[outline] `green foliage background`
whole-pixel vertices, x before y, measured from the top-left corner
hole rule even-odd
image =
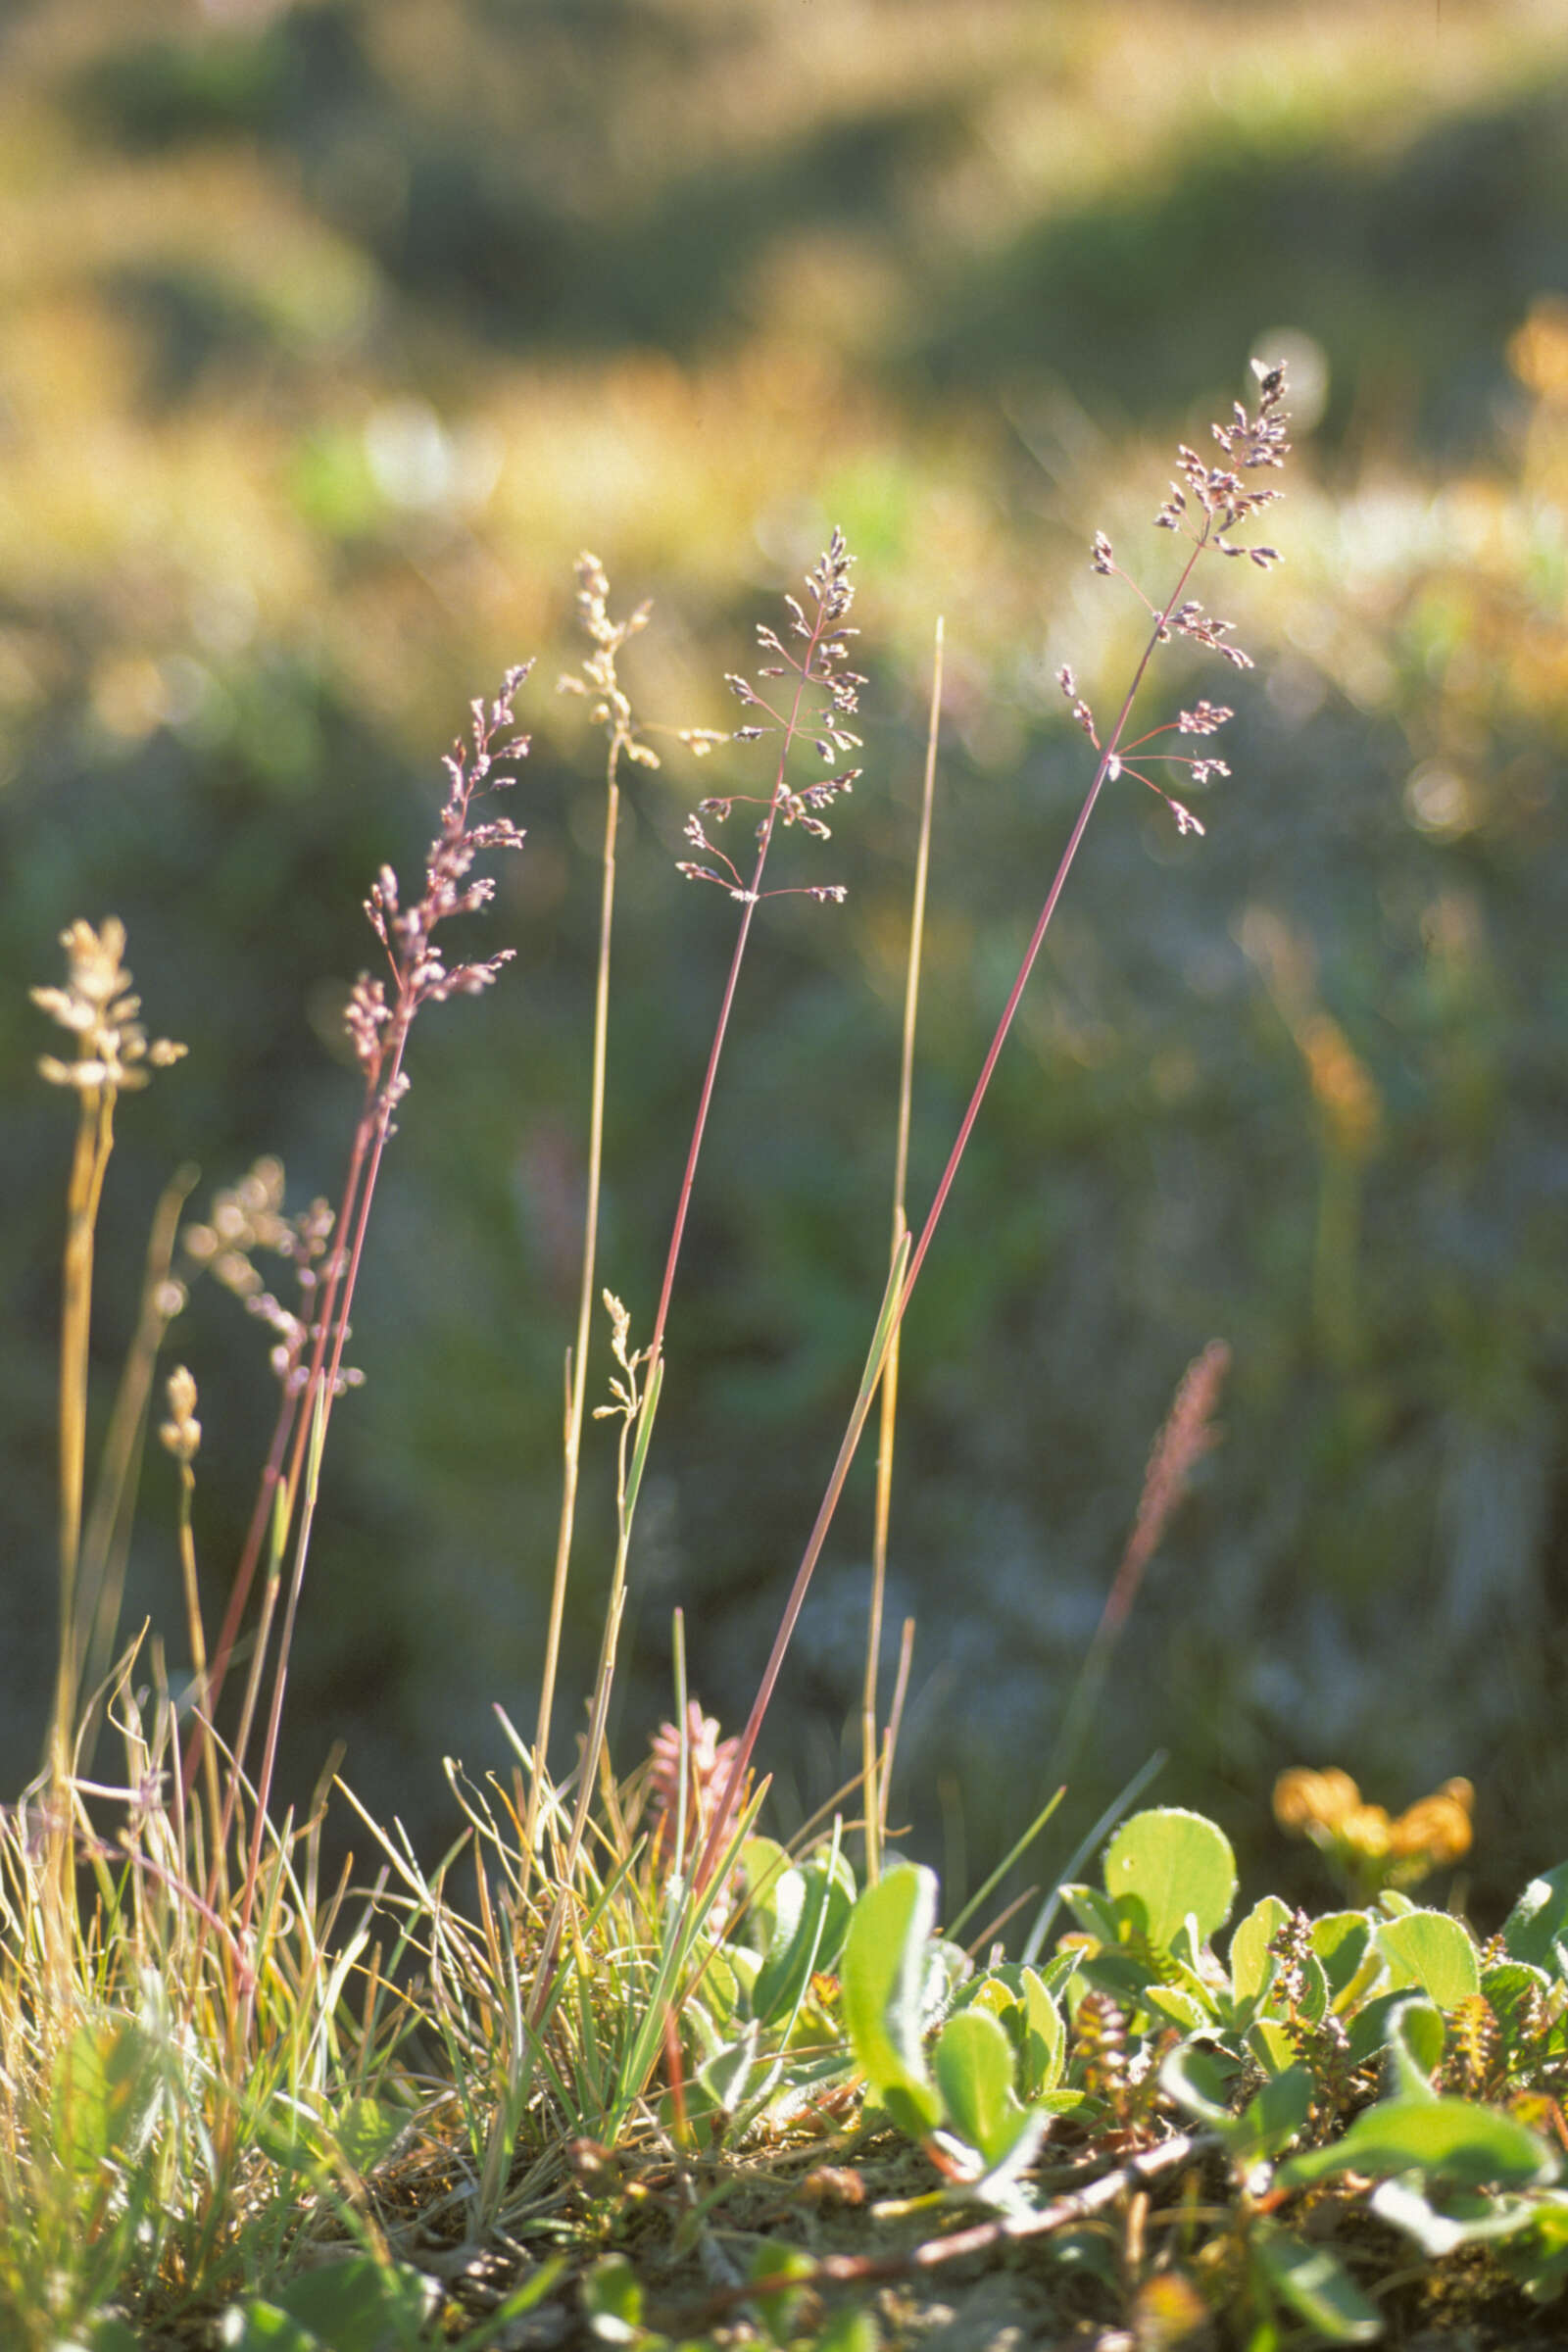
[[[1157,807],[1125,784],[1097,819],[906,1332],[894,1581],[918,1622],[906,1802],[942,1824],[951,1899],[1036,1807],[1059,1714],[1135,1506],[1145,1453],[1184,1364],[1211,1335],[1235,1349],[1225,1443],[1152,1572],[1069,1807],[1066,1838],[1159,1740],[1164,1793],[1214,1810],[1246,1852],[1267,1837],[1267,1788],[1282,1765],[1334,1760],[1400,1805],[1452,1771],[1480,1788],[1480,1903],[1560,1855],[1565,1658],[1563,756],[1568,735],[1568,25],[1530,0],[35,0],[0,26],[0,820],[9,918],[0,934],[5,1779],[31,1769],[51,1654],[54,1273],[68,1144],[60,1102],[28,1079],[47,1043],[26,984],[56,977],[55,934],[74,914],[124,918],[150,1026],[184,1039],[191,1056],[122,1117],[102,1255],[99,1372],[109,1393],[149,1214],[169,1170],[228,1184],[257,1154],[284,1158],[292,1200],[334,1190],[356,1100],[335,1012],[369,956],[358,906],[383,858],[414,871],[431,823],[440,750],[507,662],[535,652],[534,742],[512,812],[530,829],[475,953],[515,944],[504,985],[422,1025],[351,1348],[369,1384],[336,1422],[295,1676],[289,1772],[302,1794],[340,1732],[358,1789],[431,1840],[448,1825],[437,1759],[500,1753],[490,1710],[529,1720],[558,1495],[561,1359],[570,1329],[586,1097],[600,752],[556,671],[573,660],[570,563],[584,544],[622,603],[658,600],[627,671],[640,714],[725,726],[755,619],[841,521],[858,558],[868,763],[819,872],[852,885],[844,909],[766,908],[746,980],[668,1343],[669,1374],[634,1564],[627,1762],[668,1694],[669,1608],[685,1605],[695,1689],[727,1722],[747,1700],[831,1456],[882,1288],[898,1019],[930,632],[946,616],[949,687],[910,1204],[922,1210],[1088,772],[1052,674],[1070,660],[1091,695],[1116,694],[1139,613],[1088,573],[1102,526],[1152,588],[1170,544],[1150,531],[1170,445],[1246,389],[1246,358],[1289,335],[1316,428],[1303,436],[1277,533],[1289,564],[1221,583],[1256,675],[1173,659],[1152,695],[1237,690],[1229,782],[1180,844]],[[645,1334],[728,946],[731,912],[673,873],[685,808],[746,766],[682,755],[634,789],[617,952],[604,1272]],[[853,1769],[846,1727],[866,1599],[867,1486],[852,1493],[801,1633],[765,1760],[787,1820]],[[270,1412],[262,1335],[198,1292],[173,1342],[203,1398],[198,1533],[216,1613]],[[566,1688],[585,1685],[609,1562],[610,1440],[589,1454]],[[173,1475],[150,1464],[129,1612],[174,1633]]]

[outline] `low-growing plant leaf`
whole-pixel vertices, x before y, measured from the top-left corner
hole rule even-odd
[[[1255,2020],[1248,2030],[1245,2038],[1247,2048],[1265,2072],[1271,2075],[1279,2075],[1291,2069],[1297,2061],[1297,2041],[1277,2019],[1265,2017]]]
[[[1480,1968],[1475,1944],[1462,1923],[1450,1914],[1434,1910],[1412,1909],[1407,1914],[1380,1925],[1376,1938],[1388,1964],[1390,1988],[1416,1987],[1442,2010],[1448,2011],[1480,1991]]]
[[[1304,2186],[1344,2170],[1378,2175],[1419,2171],[1470,2185],[1548,2183],[1556,2175],[1557,2162],[1547,2142],[1510,2117],[1471,2101],[1451,2097],[1412,2098],[1382,2101],[1361,2113],[1337,2142],[1288,2159],[1276,2176],[1284,2186]]]
[[[1359,1990],[1367,1989],[1382,1963],[1374,1952],[1364,1984],[1355,1982],[1366,1965],[1374,1922],[1362,1911],[1344,1911],[1323,1915],[1311,1924],[1311,1947],[1325,1972],[1333,2003],[1337,2010]]]
[[[878,2352],[882,2341],[880,2330],[870,2312],[858,2306],[843,2305],[828,2321],[814,2340],[813,2352]]]
[[[743,1841],[739,1863],[747,1891],[745,1904],[733,1940],[764,1956],[774,1940],[778,1884],[782,1877],[796,1867],[787,1849],[771,1838],[754,1834]]]
[[[1238,2003],[1261,2000],[1276,1973],[1277,1963],[1268,1950],[1272,1940],[1288,1923],[1291,1912],[1279,1896],[1267,1895],[1239,1923],[1233,1935],[1229,1954],[1232,1995]]]
[[[1518,2195],[1489,2195],[1480,2191],[1449,2191],[1441,2210],[1431,2202],[1412,2179],[1398,2178],[1380,2182],[1368,2202],[1380,2218],[1406,2232],[1432,2259],[1440,2259],[1465,2244],[1512,2236],[1531,2224],[1538,2210],[1536,2198]]]
[[[1342,2263],[1326,2246],[1310,2244],[1273,2224],[1261,2220],[1253,2225],[1250,2247],[1271,2290],[1293,2312],[1331,2343],[1370,2342],[1383,2332],[1383,2322],[1375,2306],[1358,2289]]]
[[[277,2304],[289,2317],[334,2352],[399,2352],[416,2344],[439,2297],[434,2282],[409,2266],[378,2262],[368,2254],[351,2253],[303,2273],[276,2295]]]
[[[1018,2067],[1018,2088],[1026,2102],[1057,2086],[1065,2067],[1066,2032],[1060,2009],[1037,1969],[1028,1964],[1003,1963],[962,1987],[955,2007],[976,2007],[997,2018],[1011,2038]]]
[[[1557,2299],[1568,2280],[1568,2196],[1561,2191],[1541,2191],[1532,2200],[1534,2209],[1530,2228],[1513,2234],[1495,2247],[1495,2259],[1510,2276],[1517,2279],[1534,2300],[1544,2302]]]
[[[1152,1982],[1148,1986],[1143,1997],[1148,2004],[1169,2018],[1185,2032],[1199,2031],[1213,2023],[1211,2005],[1199,1997],[1184,1985],[1166,1985]]]
[[[124,2322],[115,2317],[96,2320],[91,2328],[90,2337],[91,2352],[144,2352],[144,2339]]]
[[[579,2292],[590,2332],[602,2342],[633,2344],[642,2330],[643,2293],[630,2261],[622,2254],[609,2254],[596,2261],[584,2275]]]
[[[786,2345],[793,2333],[805,2296],[805,2287],[794,2282],[809,2277],[815,2267],[812,2257],[802,2247],[777,2241],[760,2245],[753,2259],[750,2277],[760,2289],[754,2303],[763,2326],[774,2344]]]
[[[1241,2116],[1230,2127],[1226,2136],[1233,2161],[1246,2170],[1278,2156],[1306,2125],[1317,2083],[1310,2068],[1298,2063],[1271,2077],[1248,2103]]]
[[[334,2119],[333,2137],[339,2156],[352,2172],[364,2179],[385,2159],[407,2129],[407,2115],[368,2096],[348,2099]]]
[[[1017,2138],[1028,2117],[1014,2090],[1015,2054],[1012,2042],[1001,2023],[981,2007],[967,2007],[951,2017],[941,2032],[933,2055],[933,2071],[948,2111],[949,2127],[980,2154],[988,2167],[1001,2162]]]
[[[1204,1817],[1179,1808],[1155,1808],[1135,1816],[1117,1832],[1106,1850],[1102,1871],[1106,1891],[1118,1906],[1129,1897],[1142,1907],[1141,1929],[1155,1949],[1168,1949],[1183,1922],[1192,1915],[1200,1941],[1206,1941],[1228,1918],[1237,1886],[1234,1854],[1222,1832]]]
[[[55,2060],[52,2102],[54,2145],[61,2159],[78,2174],[95,2176],[105,2164],[117,2164],[135,2154],[149,2128],[159,2089],[152,2041],[139,2025],[126,2018],[87,2018],[75,2028]]]
[[[698,2082],[716,2109],[732,2114],[744,2103],[758,2056],[760,2025],[754,2020],[749,2022],[735,2041],[717,2051],[698,2069]]]
[[[927,1945],[920,1998],[920,2013],[923,2030],[928,2031],[950,2012],[961,1987],[974,1974],[974,1963],[962,1947],[942,1936],[933,1936]]]
[[[938,1890],[934,1874],[923,1866],[900,1863],[860,1894],[852,1917],[840,1966],[843,2022],[857,2061],[875,2098],[901,2128],[919,2137],[942,2121],[942,2106],[925,2065],[922,2034],[921,1994],[927,1974],[926,1951],[935,1920]]]
[[[230,2306],[219,2320],[219,2338],[226,2352],[330,2352],[321,2339],[275,2304],[261,2298]]]
[[[1568,1862],[1531,1881],[1502,1928],[1503,1944],[1511,1957],[1561,1975],[1568,1974],[1564,1966],[1564,1952],[1568,1950]]]
[[[803,1869],[791,1871],[781,1883],[775,1934],[766,1958],[754,1983],[752,1999],[755,2016],[765,2024],[787,2018],[795,2008],[812,1972],[831,1968],[839,1956],[856,1897],[855,1876],[845,1856],[839,1853],[816,1857]],[[794,1881],[798,1890],[785,1899],[786,1881]]]
[[[1438,2095],[1432,2080],[1443,2059],[1446,2038],[1443,2019],[1435,2005],[1416,1994],[1397,1997],[1388,2015],[1385,2036],[1385,2097],[1432,2099]]]
[[[1222,2060],[1213,2052],[1184,2043],[1169,2051],[1161,2064],[1159,2078],[1161,2087],[1187,2113],[1224,2132],[1234,2122],[1229,2106],[1230,2091],[1238,2070],[1233,2062]]]
[[[1511,2045],[1537,2029],[1551,1983],[1545,1972],[1526,1962],[1508,1961],[1483,1971],[1481,1992],[1496,2018],[1505,2044]]]
[[[1120,1925],[1114,1905],[1097,1889],[1077,1884],[1060,1886],[1059,1894],[1083,1932],[1104,1944],[1114,1945],[1118,1938]]]

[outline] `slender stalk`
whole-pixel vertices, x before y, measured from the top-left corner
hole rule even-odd
[[[861,1712],[861,1743],[865,1821],[866,1884],[875,1884],[880,1875],[882,1807],[878,1788],[877,1688],[885,1593],[899,1371],[899,1333],[895,1330],[882,1384],[872,1552],[872,1577]],[[936,621],[930,709],[906,984],[892,1209],[891,1263],[896,1263],[907,1232],[906,1180],[912,1096],[913,1055],[921,966],[943,676],[944,621],[940,614]]]
[[[178,1547],[192,1665],[193,1687],[196,1707],[205,1714],[208,1709],[208,1665],[193,1527],[194,1472],[189,1452],[179,1453]],[[216,1748],[211,1737],[203,1744],[209,1834],[213,1841],[212,1864],[215,1886],[221,1886],[224,1875],[224,1850],[220,1837],[220,1805]]]
[[[663,1339],[698,1165],[744,957],[787,784],[787,770],[808,686],[824,683],[812,664],[823,640],[837,634],[844,613],[829,595],[818,595],[786,719],[780,719],[781,737],[773,787],[760,827],[751,879],[742,892],[743,907],[708,1057],[681,1181],[651,1342],[634,1361],[627,1351],[623,1310],[616,1308],[616,1354],[626,1376],[626,1409],[621,1436],[617,1545],[605,1616],[588,1737],[581,1763],[578,1792],[556,1900],[537,1964],[532,2021],[536,2026],[545,2003],[603,1750],[625,1601],[626,1568],[637,1500],[663,1378]],[[543,1759],[536,1747],[533,1786],[537,1787]]]
[[[64,1256],[59,1393],[59,1494],[60,1592],[59,1647],[52,1740],[52,1766],[58,1787],[71,1765],[81,1652],[77,1606],[86,1435],[88,1364],[96,1221],[113,1142],[114,1087],[105,1084],[83,1089],[68,1191],[68,1228]]]
[[[179,1169],[159,1200],[149,1238],[137,1326],[127,1353],[106,1437],[92,1502],[83,1532],[78,1572],[77,1619],[86,1634],[82,1667],[84,1689],[95,1692],[110,1665],[119,1621],[151,1389],[158,1350],[170,1321],[170,1275],[180,1214],[199,1173],[189,1164]],[[93,1743],[102,1717],[94,1701],[78,1769],[89,1769]]]
[[[607,1070],[611,951],[616,876],[615,847],[619,808],[618,760],[630,734],[618,722],[612,728],[607,760],[607,788],[592,1060],[586,1202],[575,1342],[566,1361],[567,1396],[564,1419],[563,1494],[534,1744],[534,1768],[530,1785],[522,1845],[525,1869],[531,1869],[542,1782],[548,1755],[577,1494],[587,1364],[595,1292]]]
[[[208,1741],[264,1543],[274,1517],[276,1497],[300,1401],[298,1392],[285,1381],[267,1456],[214,1652],[204,1720],[193,1726],[183,1753],[180,1776],[187,1792],[192,1786],[201,1746]]]
[[[509,670],[496,702],[473,704],[472,753],[461,741],[445,760],[450,783],[439,834],[426,859],[424,896],[404,910],[395,874],[383,867],[366,906],[384,950],[396,992],[388,1004],[383,984],[363,976],[352,992],[345,1022],[366,1076],[366,1098],[356,1131],[316,1322],[311,1366],[303,1386],[284,1501],[301,1504],[292,1568],[273,1673],[242,1907],[242,1933],[249,1933],[269,1810],[292,1643],[313,1528],[320,1457],[335,1397],[380,1166],[406,1084],[402,1069],[412,1026],[423,1003],[483,992],[512,954],[449,969],[432,943],[436,928],[452,914],[473,912],[490,902],[494,884],[466,881],[478,850],[518,847],[523,837],[507,818],[470,826],[470,805],[476,792],[493,788],[494,736],[513,721],[512,699],[527,670]],[[237,1787],[243,1757],[236,1751],[231,1782]],[[501,756],[518,757],[527,744],[517,741]]]
[[[399,1009],[383,1073],[359,1125],[345,1186],[337,1239],[324,1291],[313,1358],[298,1416],[286,1494],[292,1500],[301,1496],[300,1477],[308,1443],[313,1463],[318,1464],[336,1390],[379,1167],[391,1128],[403,1059],[416,1004],[408,998]],[[271,1789],[293,1638],[311,1539],[318,1483],[314,1475],[306,1481],[295,1541],[293,1564],[280,1633],[255,1806],[251,1851],[242,1915],[242,1934],[248,1932]],[[356,1212],[345,1270],[342,1232],[349,1222],[351,1205]],[[330,1342],[330,1361],[322,1367]]]
[[[866,1422],[896,1334],[910,1298],[1027,983],[1102,788],[1113,769],[1120,773],[1119,744],[1144,676],[1211,533],[1206,522],[1163,609],[1159,611],[1128,688],[1113,730],[1102,751],[1021,961],[921,1232],[915,1244],[891,1316],[884,1310],[875,1344],[792,1589],[695,1877],[700,1886],[715,1862],[730,1814],[741,1788],[804,1601]]]

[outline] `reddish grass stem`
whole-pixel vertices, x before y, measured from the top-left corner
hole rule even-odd
[[[1113,732],[1104,746],[1017,972],[910,1260],[877,1359],[868,1364],[785,1608],[723,1792],[696,1872],[695,1885],[700,1889],[715,1866],[799,1615],[862,1435],[893,1342],[906,1308],[1025,989],[1103,785],[1112,771],[1120,772],[1119,746],[1136,697],[1157,645],[1164,639],[1193,570],[1211,537],[1211,517],[1203,527],[1164,607],[1158,612],[1125,696]]]

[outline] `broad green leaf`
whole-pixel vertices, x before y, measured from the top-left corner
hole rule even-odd
[[[635,2342],[641,2331],[643,2311],[642,2289],[632,2266],[623,2254],[609,2254],[594,2263],[583,2278],[580,2292],[590,2333],[603,2342],[628,2344]]]
[[[414,2345],[440,2296],[433,2281],[409,2266],[377,2263],[369,2254],[352,2253],[303,2273],[276,2295],[279,2308],[334,2352],[386,2352],[386,2347]]]
[[[1404,1916],[1384,1923],[1377,1931],[1377,1942],[1388,1963],[1390,1989],[1415,1986],[1442,2010],[1448,2011],[1480,1991],[1480,1970],[1475,1944],[1462,1923],[1449,1914],[1435,1910],[1413,1909]]]
[[[879,2352],[882,2339],[876,2321],[868,2311],[857,2305],[844,2304],[832,2315],[814,2341],[814,2352]]]
[[[1352,2069],[1380,2060],[1385,2049],[1390,2018],[1401,2002],[1410,1996],[1404,1992],[1386,1991],[1375,1994],[1345,2015],[1345,2023],[1348,2035],[1347,2062]]]
[[[769,1838],[752,1837],[742,1844],[741,1862],[750,1895],[740,1929],[740,1941],[764,1956],[788,1942],[794,1932],[805,1900],[804,1880],[785,1849]]]
[[[1344,1911],[1324,1915],[1313,1922],[1311,1932],[1312,1950],[1324,1968],[1335,2008],[1368,1988],[1381,1962],[1373,1955],[1371,1969],[1364,1983],[1356,1984],[1368,1957],[1368,1949],[1374,1924],[1363,1911]]]
[[[1066,2043],[1065,2028],[1059,2007],[1039,1973],[1027,1964],[1020,1971],[1024,2035],[1022,2088],[1029,2099],[1058,2086],[1065,2067]]]
[[[1203,2029],[1213,2023],[1211,2005],[1200,1999],[1185,1986],[1151,1984],[1142,1996],[1148,2005],[1168,2017],[1186,2033]]]
[[[87,2019],[76,2027],[55,2060],[52,2100],[54,2147],[64,2162],[79,2174],[96,2175],[105,2163],[121,2163],[137,2152],[151,2124],[158,2091],[155,2055],[149,2036],[131,2019]]]
[[[409,2119],[404,2113],[370,2097],[360,2097],[348,2099],[334,2121],[333,2139],[343,2163],[362,2179],[385,2159],[405,2132]]]
[[[1450,2191],[1440,2211],[1410,2179],[1386,2180],[1374,2190],[1368,2203],[1379,2217],[1411,2236],[1429,2257],[1439,2260],[1464,2244],[1510,2237],[1532,2224],[1539,2209],[1535,2198],[1521,2195],[1490,2195],[1480,2191]]]
[[[1559,2191],[1542,2191],[1532,2198],[1534,2210],[1531,2227],[1498,2244],[1495,2257],[1501,2267],[1518,2280],[1534,2300],[1542,2302],[1557,2299],[1568,2279],[1568,2197]]]
[[[974,1973],[974,1962],[962,1947],[937,1935],[927,1943],[920,1996],[920,2016],[923,2030],[928,2031],[950,2012],[961,1987]]]
[[[803,2247],[779,2241],[761,2244],[753,2259],[750,2277],[757,2286],[756,2307],[762,2324],[775,2344],[785,2345],[792,2335],[804,2300],[805,2286],[795,2283],[809,2276],[816,2269],[812,2256]]]
[[[799,1899],[785,1903],[781,1882],[777,1931],[753,1988],[753,2012],[762,2023],[786,2020],[793,2013],[813,1971],[831,1968],[838,1957],[856,1897],[855,1876],[846,1858],[840,1854],[816,1857],[802,1870],[786,1874],[799,1884]],[[794,1913],[791,1932],[783,1933],[785,1918]]]
[[[144,2339],[124,2322],[117,2318],[112,2317],[99,2320],[92,2325],[90,2335],[91,2352],[144,2352]]]
[[[1271,2289],[1296,2315],[1333,2344],[1372,2341],[1383,2332],[1383,2322],[1375,2306],[1361,2293],[1339,2259],[1325,2246],[1309,2244],[1269,2222],[1254,2223],[1250,2237],[1250,2249]]]
[[[494,2352],[495,2347],[508,2341],[512,2324],[523,2319],[559,2281],[567,2268],[566,2257],[556,2255],[538,2264],[524,2282],[508,2294],[480,2324],[446,2348],[446,2352]],[[524,2340],[519,2334],[514,2340]]]
[[[218,2322],[218,2337],[225,2352],[329,2352],[320,2338],[273,2303],[259,2299],[229,2306]]]
[[[1311,2069],[1296,2064],[1270,2078],[1238,2117],[1229,2112],[1229,2099],[1239,2069],[1214,2053],[1188,2045],[1169,2052],[1160,2069],[1160,2085],[1185,2111],[1214,2129],[1233,2160],[1244,2172],[1277,2155],[1301,2129],[1307,2118],[1315,2088]]]
[[[1561,1946],[1568,1945],[1568,1862],[1532,1881],[1505,1922],[1502,1932],[1505,1946],[1511,1958],[1562,1974]]]
[[[1029,1964],[1004,1963],[964,1986],[957,1997],[957,2006],[978,2008],[997,2018],[1011,2037],[1018,2065],[1020,2093],[1027,2101],[1056,2087],[1065,2066],[1065,2029],[1060,2010],[1038,1970]]]
[[[1233,2161],[1245,2169],[1277,2157],[1306,2124],[1314,2093],[1315,2079],[1309,2067],[1297,2064],[1272,2077],[1252,2097],[1226,2135]]]
[[[727,2114],[733,2114],[744,2102],[757,2058],[760,2028],[757,2020],[751,2020],[734,2042],[717,2051],[698,2069],[698,2082],[715,2107]]]
[[[1499,2022],[1505,2043],[1512,2044],[1535,2024],[1551,1984],[1544,1972],[1527,1963],[1512,1961],[1483,1970],[1481,1991]]]
[[[1118,1906],[1129,1896],[1141,1907],[1141,1928],[1155,1949],[1168,1949],[1184,1919],[1192,1915],[1200,1941],[1206,1941],[1228,1918],[1236,1887],[1234,1853],[1220,1829],[1200,1815],[1177,1808],[1157,1808],[1139,1814],[1122,1826],[1107,1847],[1102,1870],[1106,1891]]]
[[[1028,2117],[1014,2090],[1015,2056],[1012,2041],[999,2021],[982,2008],[968,2007],[948,2019],[933,2053],[933,2070],[947,2108],[950,2128],[979,2152],[988,2167],[1000,2162],[1014,2143]]]
[[[1419,2171],[1470,2185],[1545,2183],[1555,2177],[1558,2162],[1546,2142],[1508,2116],[1461,2098],[1385,2100],[1364,2111],[1333,2145],[1299,2154],[1282,2165],[1277,2178],[1284,2186],[1304,2186],[1343,2170],[1378,2175]]]
[[[1290,1910],[1280,1897],[1270,1895],[1263,1897],[1235,1929],[1230,1947],[1229,1961],[1233,1998],[1239,2003],[1262,1999],[1278,1967],[1269,1950],[1269,1944],[1290,1920]]]
[[[1385,2036],[1385,2095],[1390,2098],[1434,2099],[1437,2095],[1432,2079],[1443,2058],[1446,2037],[1441,2014],[1432,2003],[1415,1994],[1397,1998],[1389,2013]]]
[[[1268,2074],[1277,2075],[1289,2071],[1297,2061],[1297,2042],[1277,2019],[1265,2017],[1257,2020],[1248,2029],[1245,2038],[1248,2049]]]
[[[1076,1884],[1063,1886],[1059,1890],[1060,1896],[1083,1932],[1104,1944],[1114,1945],[1118,1939],[1119,1922],[1114,1905],[1096,1889]]]
[[[919,2137],[942,2121],[942,2105],[926,2070],[922,2037],[921,1994],[926,1973],[926,1948],[935,1922],[938,1892],[935,1874],[921,1865],[900,1864],[860,1894],[852,1917],[840,1969],[843,2020],[857,2061],[874,2095],[899,2127]]]
[[[1224,2133],[1234,2122],[1228,2102],[1238,2068],[1210,2051],[1184,2044],[1171,2050],[1161,2064],[1159,2075],[1161,2087],[1187,2113]]]

